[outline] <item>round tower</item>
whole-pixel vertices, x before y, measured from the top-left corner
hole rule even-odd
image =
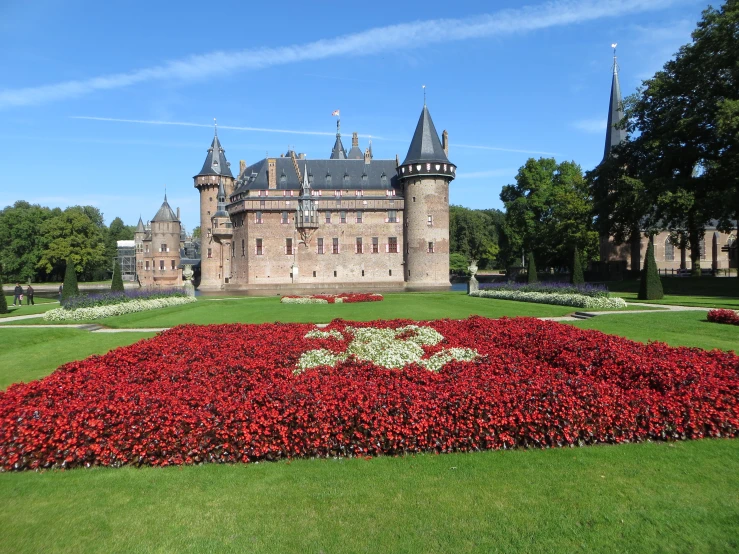
[[[406,159],[397,167],[398,177],[402,184],[404,193],[405,273],[406,288],[410,290],[446,290],[450,288],[449,273],[449,183],[455,178],[456,166],[448,160],[446,139],[442,145],[426,105],[424,105]]]
[[[150,222],[151,229],[151,243],[153,262],[153,285],[169,287],[182,285],[180,265],[180,240],[181,222],[168,203],[166,193],[163,204]]]
[[[214,239],[212,225],[214,215],[218,210],[218,198],[219,186],[222,182],[227,201],[234,189],[234,178],[230,169],[230,165],[225,156],[225,151],[219,141],[216,128],[214,138],[200,173],[194,177],[194,185],[200,193],[201,264],[200,290],[220,290],[225,282],[225,277],[220,260],[223,259],[222,244]]]

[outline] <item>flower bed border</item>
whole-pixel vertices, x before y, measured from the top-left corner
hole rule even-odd
[[[79,308],[70,310],[65,308],[58,308],[45,312],[43,319],[46,321],[56,322],[67,321],[82,321],[93,320],[132,313],[186,304],[198,301],[195,297],[185,296],[175,296],[171,297],[145,300],[131,300],[117,304],[110,304],[94,307]]]
[[[469,296],[496,299],[569,306],[588,309],[622,309],[627,307],[626,301],[619,297],[613,297],[613,298],[600,296],[596,297],[577,294],[565,294],[530,292],[514,290],[497,290],[484,289],[470,292]]]
[[[707,314],[707,321],[722,324],[739,325],[739,312],[729,309],[712,309]]]
[[[295,295],[286,295],[281,297],[280,303],[291,304],[322,304],[345,303],[373,302],[385,300],[381,294],[373,293],[341,293],[339,294],[325,294],[305,295],[301,296]]]

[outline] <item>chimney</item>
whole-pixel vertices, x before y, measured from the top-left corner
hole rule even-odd
[[[448,133],[445,129],[442,134],[442,146],[445,153],[448,157]]]
[[[276,173],[276,159],[272,158],[273,159],[268,159],[268,189],[276,189],[277,180]]]
[[[300,153],[299,152],[298,159],[302,160],[306,159],[306,154],[304,153]]]
[[[245,160],[240,160],[239,165],[239,175],[242,175],[244,172],[246,168],[246,164]]]
[[[368,147],[365,151],[364,156],[364,160],[365,164],[369,164],[371,159],[372,158],[370,149]]]
[[[180,209],[178,206],[176,212],[177,220],[180,221]]]
[[[358,134],[357,132],[353,132],[352,135],[352,147],[358,147]]]
[[[396,155],[396,160],[395,158],[396,164],[396,169],[399,165],[399,157],[397,153]]]

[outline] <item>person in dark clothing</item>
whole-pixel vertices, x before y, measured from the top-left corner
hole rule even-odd
[[[14,289],[14,300],[13,305],[15,306],[17,301],[18,305],[22,305],[22,298],[23,290],[20,284],[21,283],[17,283]]]
[[[35,305],[34,299],[33,294],[34,296],[34,291],[33,287],[29,284],[27,288],[26,293],[27,305]]]
[[[61,303],[63,289],[63,285],[60,285],[58,290],[59,302]]]

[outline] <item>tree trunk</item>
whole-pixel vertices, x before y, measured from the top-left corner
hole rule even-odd
[[[701,277],[700,256],[700,241],[704,233],[703,226],[691,225],[688,231],[689,235],[691,264],[691,276],[696,277]]]

